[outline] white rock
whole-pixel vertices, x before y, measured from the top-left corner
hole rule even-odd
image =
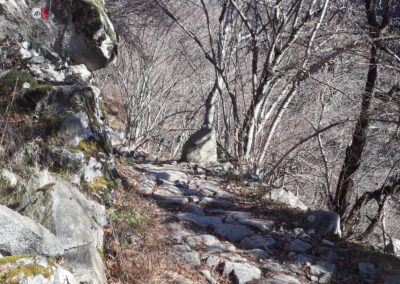
[[[288,205],[288,206],[301,209],[303,210],[307,210],[308,208],[305,204],[296,197],[293,193],[282,188],[275,188],[270,191],[264,195],[263,199],[270,200]]]
[[[1,189],[6,190],[14,189],[17,187],[18,183],[19,177],[10,171],[5,169],[2,169],[0,172],[0,191]]]
[[[6,252],[13,255],[22,254],[38,254],[50,256],[60,256],[64,254],[64,249],[62,243],[46,228],[41,225],[36,223],[31,219],[21,215],[14,211],[4,206],[0,206],[0,226],[1,230],[0,235],[0,251]]]

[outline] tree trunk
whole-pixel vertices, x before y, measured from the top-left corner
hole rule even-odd
[[[370,121],[370,111],[371,101],[375,87],[378,73],[377,62],[377,47],[372,45],[370,53],[370,60],[366,86],[362,96],[362,102],[359,117],[355,127],[350,145],[347,147],[346,152],[345,159],[340,172],[336,193],[334,201],[335,206],[335,210],[341,217],[344,222],[344,215],[345,215],[348,203],[353,186],[353,176],[360,167],[362,156],[367,140],[367,134]]]

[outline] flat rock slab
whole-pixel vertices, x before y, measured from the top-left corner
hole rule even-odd
[[[307,251],[311,249],[313,246],[310,244],[306,242],[299,239],[294,239],[296,240],[291,241],[289,245],[286,248],[287,251],[294,252],[302,253]]]
[[[215,233],[224,238],[232,242],[238,242],[242,239],[249,236],[253,235],[255,232],[248,227],[248,226],[236,224],[218,224],[220,225],[214,227],[214,229]]]
[[[238,221],[241,224],[250,226],[259,230],[262,232],[267,232],[272,230],[275,224],[275,222],[271,220],[254,219],[250,218],[239,218]]]
[[[243,238],[240,243],[241,246],[246,249],[261,249],[268,250],[268,248],[273,246],[277,243],[276,242],[273,238],[267,236],[263,236],[255,234],[249,237]]]
[[[234,194],[221,189],[217,183],[213,183],[208,182],[201,184],[201,185],[199,189],[202,194],[203,195],[209,197],[214,197],[228,199],[232,199],[236,196]]]
[[[288,275],[282,274],[278,274],[280,275],[276,275],[271,278],[265,279],[262,280],[257,282],[257,284],[301,284],[301,283],[296,277]]]
[[[66,261],[64,265],[71,271],[79,283],[90,283],[103,284],[107,283],[105,274],[104,272],[105,270],[102,259],[98,252],[98,249],[90,245],[86,245],[78,247],[69,249],[66,253],[64,257]]]
[[[268,263],[264,265],[263,266],[262,268],[267,270],[269,271],[281,273],[284,272],[290,272],[290,270],[287,266],[277,263],[271,262],[273,263]]]
[[[56,256],[62,256],[64,253],[63,245],[47,228],[20,214],[4,206],[0,205],[0,251],[13,255],[24,254],[37,254],[55,257]]]
[[[228,277],[232,272],[233,276],[233,279],[235,284],[244,284],[254,280],[260,279],[261,277],[261,270],[258,268],[247,263],[238,263],[227,261],[224,263],[223,276],[224,277]]]
[[[199,204],[205,207],[212,208],[229,208],[232,204],[232,202],[228,200],[216,198],[204,197],[204,199],[203,197],[199,203]]]
[[[213,228],[221,226],[223,224],[222,221],[221,217],[213,216],[198,216],[192,213],[184,212],[186,213],[181,213],[177,215],[178,219],[192,222],[199,226],[203,228],[211,227]]]
[[[159,168],[153,168],[148,170],[148,174],[156,178],[156,179],[173,183],[183,181],[187,181],[188,178],[186,174],[180,171],[176,170],[171,170]]]

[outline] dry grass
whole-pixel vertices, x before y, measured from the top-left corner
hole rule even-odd
[[[124,178],[127,182],[124,187],[119,188],[118,192],[113,205],[110,209],[110,224],[105,230],[106,239],[105,244],[105,259],[108,281],[110,283],[171,283],[175,280],[182,279],[189,279],[199,282],[203,282],[200,278],[199,273],[193,271],[187,266],[168,256],[167,252],[170,245],[167,236],[167,231],[160,220],[168,214],[154,204],[154,203],[143,198],[135,192],[135,188],[138,184],[132,176],[129,176],[129,168],[120,164],[119,169]]]

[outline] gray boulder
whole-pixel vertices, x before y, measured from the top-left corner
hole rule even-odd
[[[104,206],[100,205],[93,201],[89,200],[75,187],[60,178],[48,174],[45,172],[34,176],[28,184],[33,185],[40,185],[41,187],[35,190],[36,186],[26,199],[27,204],[22,213],[27,216],[46,227],[56,235],[62,243],[64,249],[90,244],[96,247],[102,248],[103,242],[103,231],[102,226],[106,224],[105,210]]]
[[[336,266],[333,264],[329,262],[325,261],[319,261],[315,264],[310,266],[310,274],[318,277],[319,279],[319,283],[327,283],[329,282],[336,271]]]
[[[400,256],[400,240],[395,238],[391,238],[390,243],[386,246],[385,251],[388,253],[398,256]]]
[[[106,278],[104,272],[104,266],[102,258],[98,251],[98,249],[93,246],[89,245],[84,245],[82,246],[76,247],[69,249],[66,253],[64,257],[65,261],[64,265],[74,276],[80,283],[101,284],[107,283]]]
[[[276,202],[282,203],[294,208],[298,208],[303,210],[307,210],[308,208],[303,202],[299,200],[300,199],[293,194],[293,193],[282,188],[274,188],[265,194],[263,197],[264,200],[270,200]]]
[[[304,227],[308,230],[313,230],[317,235],[322,236],[333,235],[341,237],[340,217],[337,213],[330,211],[317,210],[315,211],[311,211],[305,214],[304,221]]]
[[[102,260],[97,249],[102,249],[103,245],[103,227],[106,223],[105,207],[93,201],[89,200],[76,188],[62,179],[51,175],[47,172],[40,172],[34,175],[28,183],[31,187],[31,191],[25,199],[25,207],[22,213],[44,226],[56,235],[61,242],[60,247],[65,250],[66,267],[71,271],[79,282],[92,283],[106,283],[105,278]]]
[[[49,230],[41,225],[36,223],[31,219],[21,215],[14,211],[4,206],[0,205],[0,252],[3,252],[14,255],[21,254],[37,254],[49,256],[60,256],[64,254],[64,249],[61,243]]]
[[[94,137],[94,133],[92,131],[88,115],[82,111],[72,115],[64,120],[62,124],[59,132],[61,137],[65,142],[67,146],[74,147],[78,145],[80,141],[87,139],[91,139]]]
[[[236,284],[242,284],[247,283],[251,281],[256,280],[261,278],[261,270],[258,268],[247,263],[238,263],[227,261],[226,260],[224,264],[223,275],[224,277],[228,277],[232,272],[233,276],[234,282]]]
[[[217,151],[217,145],[215,129],[211,128],[204,127],[199,130],[190,136],[188,140],[184,145],[182,151],[182,155],[181,160],[187,162],[197,163],[202,164],[209,164],[218,162]]]

